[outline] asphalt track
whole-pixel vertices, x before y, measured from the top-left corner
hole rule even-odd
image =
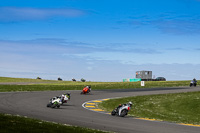
[[[134,89],[112,90],[96,91],[92,91],[92,94],[88,95],[80,95],[80,91],[53,91],[31,92],[4,92],[0,93],[1,104],[0,105],[0,113],[5,113],[9,114],[20,115],[43,120],[73,125],[91,128],[103,130],[107,131],[111,131],[123,133],[200,133],[200,127],[186,126],[168,122],[150,121],[142,120],[131,117],[126,117],[122,118],[88,110],[82,107],[82,104],[85,102],[97,99],[101,99],[117,97],[133,96],[144,95],[158,94],[171,93],[185,92],[194,91],[200,91],[200,87],[193,88],[185,87],[179,87],[177,88],[168,88],[146,89],[140,89],[136,90]],[[71,92],[71,100],[66,104],[60,107],[60,109],[55,109],[47,108],[46,105],[51,97],[59,95],[66,92]]]

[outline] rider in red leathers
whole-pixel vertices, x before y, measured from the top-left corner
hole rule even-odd
[[[82,92],[81,93],[81,94],[85,94],[90,92],[91,90],[91,86],[87,86],[85,87],[84,87]]]

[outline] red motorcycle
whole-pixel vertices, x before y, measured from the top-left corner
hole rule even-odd
[[[89,94],[91,91],[91,86],[87,86],[85,87],[84,87],[81,93],[82,94]]]

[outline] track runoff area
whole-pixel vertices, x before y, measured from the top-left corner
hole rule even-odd
[[[111,115],[111,112],[106,111],[102,109],[98,108],[97,104],[102,102],[105,101],[112,99],[114,98],[107,98],[105,99],[100,99],[88,101],[82,104],[82,107],[88,110],[96,112],[101,113],[108,115]],[[149,121],[161,122],[165,122],[167,121],[162,121],[154,119],[144,118],[134,118],[133,116],[133,119],[137,119]],[[189,126],[200,127],[200,125],[189,124],[183,123],[173,123],[176,124],[180,125]]]

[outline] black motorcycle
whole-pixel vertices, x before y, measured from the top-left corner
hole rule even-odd
[[[190,82],[190,87],[192,87],[192,86],[196,87],[197,83],[193,81]]]

